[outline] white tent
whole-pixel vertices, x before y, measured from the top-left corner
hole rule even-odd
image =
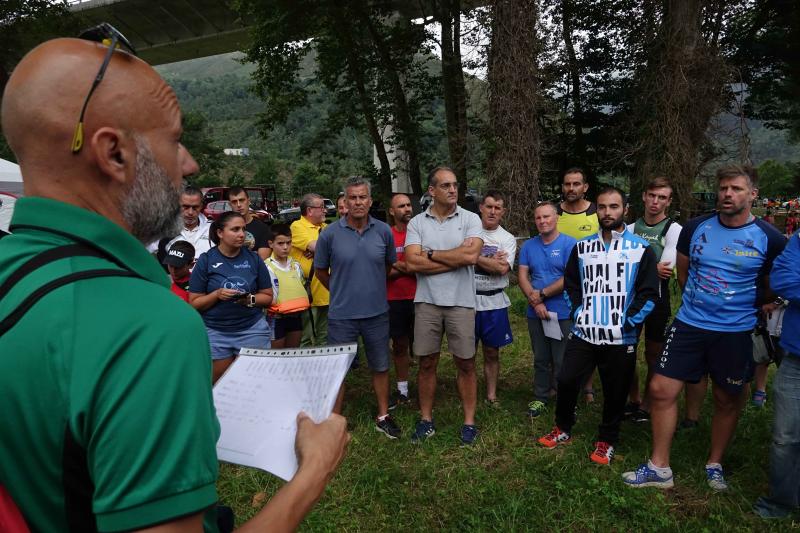
[[[20,171],[20,167],[16,164],[0,158],[0,191],[5,192],[9,192],[15,194],[22,194],[22,176]]]
[[[7,232],[16,199],[15,195],[21,195],[23,191],[22,184],[22,177],[19,166],[6,160],[0,159],[0,229]]]

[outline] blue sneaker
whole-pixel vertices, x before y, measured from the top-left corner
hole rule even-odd
[[[729,488],[727,483],[724,478],[722,466],[718,464],[706,465],[705,469],[707,478],[707,483],[709,487],[716,491],[724,491]]]
[[[478,428],[474,425],[470,425],[464,424],[461,428],[461,434],[460,438],[463,445],[472,445],[475,441],[479,434]]]
[[[623,481],[627,486],[635,488],[654,487],[665,489],[674,487],[673,475],[670,473],[669,477],[662,477],[646,463],[638,466],[635,471],[626,472],[622,474]]]
[[[433,421],[420,420],[417,424],[414,432],[411,437],[412,443],[420,443],[426,440],[431,437],[435,434],[435,427]]]

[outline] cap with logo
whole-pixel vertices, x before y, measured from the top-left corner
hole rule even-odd
[[[176,241],[170,246],[164,259],[162,264],[178,267],[182,267],[190,264],[194,261],[195,255],[195,250],[193,245],[186,241]]]

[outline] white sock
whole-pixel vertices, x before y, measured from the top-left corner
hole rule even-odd
[[[709,463],[705,465],[705,468],[708,469],[714,468],[722,470],[722,468],[721,464],[717,463]]]
[[[389,415],[388,414],[381,416],[377,417],[377,421],[382,421],[388,417]]]
[[[405,396],[408,396],[409,389],[408,386],[408,381],[401,381],[397,383],[397,388],[399,392]]]
[[[659,476],[663,478],[672,476],[672,471],[669,466],[665,467],[658,467],[653,464],[651,460],[648,460],[648,467],[656,472]]]

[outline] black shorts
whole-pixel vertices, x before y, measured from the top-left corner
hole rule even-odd
[[[695,383],[699,382],[705,374],[709,374],[714,382],[731,394],[739,394],[745,384],[752,380],[754,368],[752,353],[752,339],[750,331],[738,332],[719,332],[698,328],[675,319],[668,329],[662,353],[653,368],[654,372],[674,379]]]
[[[412,338],[414,326],[414,300],[389,300],[390,339],[406,337]]]
[[[655,302],[655,307],[645,319],[644,324],[644,335],[646,340],[654,342],[663,343],[665,338],[665,331],[671,315],[671,303],[668,283],[666,279],[661,285],[661,295]]]
[[[276,340],[283,339],[286,335],[288,333],[296,331],[302,331],[302,314],[309,311],[304,311],[286,315],[282,315],[274,320],[274,339]]]

